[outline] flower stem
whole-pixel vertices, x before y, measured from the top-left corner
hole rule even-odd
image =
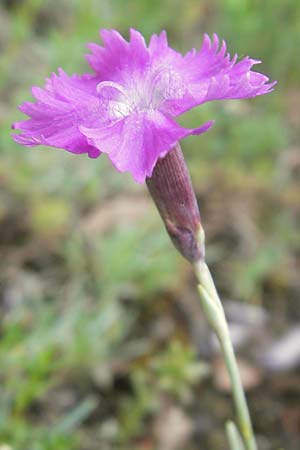
[[[208,267],[205,262],[202,260],[194,264],[195,272],[199,283],[198,287],[201,301],[204,312],[211,326],[214,330],[218,338],[231,384],[232,393],[240,432],[247,450],[257,450],[257,447],[245,395],[242,384],[238,366],[230,336],[230,334],[223,307],[217,292],[211,275]]]

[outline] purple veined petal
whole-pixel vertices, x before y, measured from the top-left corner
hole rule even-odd
[[[19,106],[19,110],[33,119],[50,118],[54,115],[63,111],[67,113],[72,110],[71,105],[65,104],[61,102],[54,104],[50,102],[45,103],[37,102],[36,103],[30,102],[24,102]]]
[[[134,72],[143,72],[149,61],[149,53],[143,36],[136,30],[130,28],[130,40],[128,43],[116,30],[101,30],[100,35],[104,43],[103,47],[93,43],[87,44],[92,53],[86,56],[87,60],[98,77],[99,81],[109,80],[114,81],[119,81],[122,79],[131,78]]]
[[[15,135],[17,134],[11,135],[16,143],[29,147],[44,145],[64,149],[75,154],[87,153],[90,157],[94,158],[99,156],[102,153],[97,149],[88,144],[87,139],[79,132],[78,127],[72,125],[72,124],[65,121],[63,125],[53,124],[51,127],[48,122],[44,122],[35,123],[29,120],[21,122],[18,122],[13,125],[13,129],[19,129],[23,131],[21,134]]]
[[[98,45],[94,43],[87,44],[92,53],[86,56],[87,60],[100,79],[110,79],[115,71],[120,67],[125,59],[124,56],[128,54],[128,43],[116,30],[101,30],[100,35],[104,43],[104,47]]]
[[[35,138],[31,136],[27,136],[24,134],[14,135],[13,133],[12,137],[15,142],[26,147],[33,147],[37,145],[40,145],[40,141],[38,140],[35,141]]]
[[[88,128],[81,125],[80,130],[88,139],[88,142],[93,146],[99,148],[100,152],[107,153],[114,166],[121,172],[130,172],[133,176],[136,182],[143,183],[146,177],[151,176],[154,167],[158,159],[165,156],[174,146],[178,140],[192,134],[200,134],[208,130],[214,124],[210,121],[196,129],[186,129],[180,126],[171,119],[158,111],[152,111],[145,113],[139,113],[133,114],[108,126],[99,128]]]
[[[270,92],[276,83],[268,83],[269,79],[265,75],[251,70],[253,65],[260,63],[260,61],[246,57],[237,63],[237,54],[232,59],[230,54],[226,53],[226,44],[223,40],[220,47],[218,38],[215,34],[212,41],[207,34],[205,35],[201,49],[197,52],[193,49],[182,58],[166,48],[166,37],[163,35],[154,38],[152,45],[154,51],[159,55],[158,41],[163,42],[161,53],[171,66],[173,75],[170,78],[170,84],[186,86],[182,91],[182,95],[178,97],[170,95],[166,95],[164,100],[161,105],[160,109],[166,113],[176,116],[181,114],[194,107],[202,104],[208,101],[227,99],[250,98]],[[172,92],[165,82],[164,91],[168,93]]]
[[[188,57],[190,66],[195,68],[191,86],[195,97],[200,104],[209,101],[223,99],[227,99],[248,98],[263,94],[267,85],[269,91],[275,84],[267,84],[269,80],[266,76],[258,72],[251,71],[253,65],[261,63],[259,61],[246,57],[236,63],[237,55],[231,58],[230,54],[226,53],[226,45],[224,40],[220,49],[218,39],[215,34],[212,42],[206,34],[202,46],[199,52],[194,55]],[[207,90],[205,95],[202,94]]]
[[[159,58],[160,55],[165,55],[170,49],[168,43],[166,30],[162,30],[159,35],[153,34],[150,39],[149,46],[149,52],[153,60],[154,59]]]
[[[55,95],[56,99],[66,102],[73,105],[73,106],[80,107],[86,106],[90,109],[94,109],[98,107],[99,101],[96,90],[97,82],[96,78],[87,80],[85,76],[81,81],[79,77],[76,78],[68,76],[62,69],[58,69],[58,76],[54,72],[49,80],[49,84],[51,82],[52,87],[51,92]]]
[[[34,103],[28,102],[23,103],[20,107],[21,111],[31,117],[26,120],[15,122],[12,127],[22,131],[17,135],[13,135],[13,139],[18,143],[27,146],[46,145],[61,148],[74,153],[88,153],[89,156],[95,157],[100,155],[100,151],[94,148],[88,143],[86,138],[80,132],[78,127],[83,123],[88,126],[90,126],[99,121],[99,117],[103,116],[102,106],[98,99],[96,90],[94,95],[91,94],[91,80],[87,79],[83,81],[80,77],[68,77],[61,69],[58,75],[54,74],[47,80],[45,89],[37,87],[32,88],[32,95],[38,100]],[[92,82],[96,87],[96,82]]]
[[[131,55],[135,61],[134,65],[141,66],[142,66],[148,63],[149,59],[149,54],[145,40],[143,36],[136,30],[132,28],[130,30],[130,39]]]
[[[158,35],[154,34],[151,38],[149,44],[149,53],[152,67],[158,66],[162,65],[162,66],[166,67],[171,64],[172,65],[182,62],[183,57],[180,53],[169,47],[167,38],[167,34],[164,30]]]
[[[41,145],[49,146],[57,148],[62,148],[72,153],[78,154],[87,153],[90,158],[97,158],[101,153],[98,149],[88,144],[86,139],[82,136],[80,136],[72,130],[68,129],[66,134],[65,131],[56,134],[49,137],[44,137],[42,134],[37,137],[24,133],[17,135],[12,135],[13,140],[17,143],[22,145],[26,147],[33,147]]]
[[[149,46],[149,51],[156,71],[160,70],[163,75],[159,81],[158,89],[164,93],[161,104],[160,110],[175,116],[179,115],[188,110],[198,105],[200,99],[204,98],[210,85],[208,70],[222,70],[230,65],[229,57],[224,59],[226,48],[224,40],[220,52],[217,52],[219,42],[218,37],[214,35],[213,42],[205,35],[202,47],[198,54],[194,48],[183,57],[181,54],[168,47],[166,33],[162,32],[159,36],[152,36]]]
[[[184,59],[186,64],[191,68],[193,67],[195,70],[195,79],[197,80],[207,78],[214,76],[218,73],[225,71],[235,62],[236,56],[232,59],[229,54],[226,54],[226,44],[224,40],[222,41],[221,48],[219,44],[219,38],[215,33],[213,36],[213,40],[211,40],[209,36],[205,33],[201,48],[198,52],[188,53]]]

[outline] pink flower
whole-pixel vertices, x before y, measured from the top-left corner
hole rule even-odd
[[[174,118],[196,106],[212,100],[244,98],[254,97],[270,92],[275,83],[268,83],[268,78],[263,74],[252,71],[250,67],[260,62],[246,57],[237,62],[237,56],[231,57],[226,51],[225,42],[220,47],[218,38],[215,34],[212,40],[205,34],[201,49],[197,52],[194,48],[184,56],[169,47],[165,31],[152,36],[148,48],[140,32],[131,29],[129,43],[115,30],[102,30],[100,34],[104,43],[103,47],[93,44],[88,44],[92,53],[87,58],[95,74],[75,75],[69,76],[60,68],[57,75],[53,73],[47,81],[44,89],[33,87],[31,91],[37,102],[24,102],[19,109],[31,118],[14,123],[13,128],[21,130],[21,134],[12,136],[16,142],[26,146],[46,145],[61,148],[77,154],[86,153],[93,158],[97,157],[102,153],[107,153],[114,166],[121,172],[129,171],[137,182],[143,183],[146,178],[151,176],[158,159],[164,157],[180,139],[192,134],[200,134],[208,130],[212,125],[212,121],[207,122],[198,128],[186,129],[176,123]]]

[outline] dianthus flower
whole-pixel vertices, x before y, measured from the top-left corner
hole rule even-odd
[[[129,171],[137,182],[145,181],[172,241],[181,254],[193,264],[204,314],[218,337],[231,384],[240,430],[230,421],[226,429],[231,447],[240,447],[249,450],[257,450],[253,429],[225,316],[220,299],[205,261],[205,239],[196,197],[178,140],[192,134],[200,134],[208,130],[212,124],[211,120],[198,128],[186,129],[176,123],[174,118],[196,106],[212,100],[247,98],[269,93],[275,83],[269,83],[266,75],[250,70],[258,61],[245,57],[237,63],[237,56],[231,58],[223,41],[219,47],[219,39],[215,34],[212,41],[206,34],[200,51],[192,50],[183,56],[169,47],[165,32],[152,36],[148,48],[140,33],[135,30],[130,30],[130,42],[126,41],[117,31],[101,30],[104,47],[93,44],[88,44],[93,54],[86,56],[95,74],[75,75],[69,76],[60,69],[47,80],[45,89],[33,88],[32,93],[37,101],[33,103],[25,102],[19,108],[31,118],[17,123],[13,126],[23,132],[14,136],[15,141],[26,146],[45,145],[63,148],[74,153],[87,153],[92,159],[106,152],[114,165],[121,172]]]
[[[92,53],[87,58],[95,74],[74,75],[68,76],[61,68],[47,80],[44,89],[32,87],[32,95],[36,98],[36,103],[26,102],[20,106],[20,110],[31,118],[13,124],[13,128],[21,130],[21,134],[12,136],[17,143],[27,146],[45,145],[62,148],[75,154],[86,153],[92,158],[96,158],[102,153],[107,153],[114,166],[121,172],[129,171],[135,180],[141,183],[151,176],[157,161],[165,156],[175,147],[177,142],[188,135],[202,134],[212,126],[213,122],[209,121],[197,128],[187,129],[175,122],[174,118],[196,106],[212,100],[247,98],[269,93],[275,83],[268,83],[268,78],[262,74],[251,70],[252,66],[260,61],[246,57],[237,62],[237,56],[231,57],[226,51],[225,41],[220,46],[218,37],[214,35],[212,40],[205,34],[200,51],[192,50],[184,56],[169,47],[165,31],[152,36],[148,48],[143,37],[138,31],[131,29],[129,43],[115,30],[104,30],[100,32],[104,45],[88,44]]]

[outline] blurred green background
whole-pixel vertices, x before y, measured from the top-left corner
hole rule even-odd
[[[31,85],[43,85],[45,77],[61,66],[69,73],[89,70],[83,58],[86,42],[99,41],[98,28],[115,28],[128,37],[128,27],[136,27],[148,39],[152,33],[166,29],[172,46],[183,52],[201,45],[202,34],[215,32],[227,41],[229,52],[249,55],[264,62],[256,68],[279,82],[274,92],[264,97],[241,101],[217,102],[202,106],[182,118],[182,123],[193,127],[206,120],[216,119],[215,127],[206,134],[186,139],[182,144],[196,190],[207,235],[207,258],[222,296],[236,313],[232,323],[236,331],[240,359],[261,450],[299,449],[300,423],[299,365],[294,361],[287,368],[274,361],[283,351],[276,351],[277,339],[296,329],[300,321],[299,274],[300,246],[300,153],[299,149],[300,119],[300,2],[296,0],[168,0],[164,1],[150,0],[0,0],[0,272],[0,450],[222,450],[227,448],[223,430],[224,420],[233,414],[222,363],[200,312],[192,270],[171,245],[145,187],[135,184],[128,174],[118,174],[104,156],[96,160],[72,155],[58,149],[26,149],[14,143],[10,136],[10,123],[22,117],[16,105],[30,98]]]

